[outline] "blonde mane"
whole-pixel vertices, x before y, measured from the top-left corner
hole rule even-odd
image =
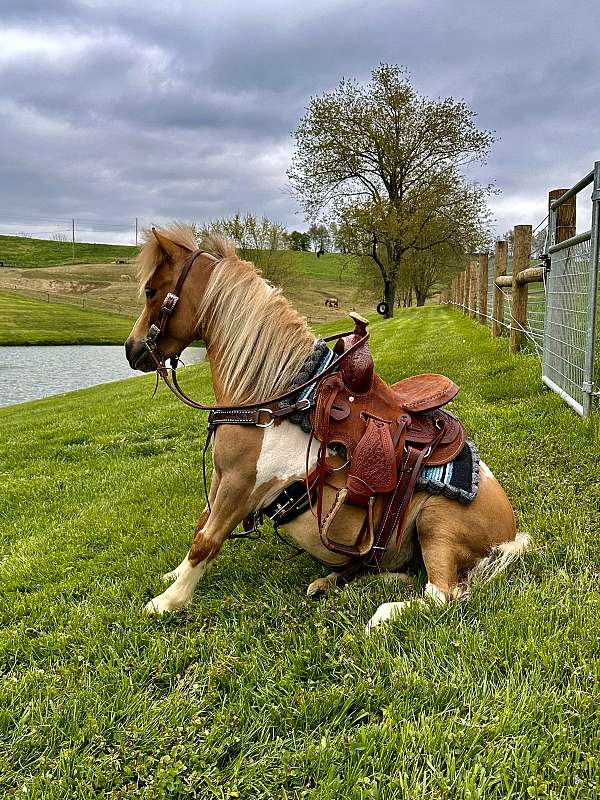
[[[212,234],[203,240],[202,249],[212,254],[218,259],[198,307],[198,316],[204,332],[216,350],[220,363],[219,375],[229,403],[255,403],[286,391],[314,346],[316,337],[309,330],[306,320],[289,303],[280,291],[263,279],[253,264],[239,259],[232,243]]]

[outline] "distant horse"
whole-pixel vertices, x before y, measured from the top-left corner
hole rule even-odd
[[[200,253],[192,231],[183,225],[150,234],[138,258],[138,270],[146,301],[126,343],[126,354],[132,368],[148,373],[198,339],[205,344],[218,406],[257,403],[289,389],[318,344],[304,320],[275,287],[264,281],[252,264],[239,259],[232,244],[217,237],[209,237]],[[219,424],[213,445],[213,471],[207,504],[198,521],[192,546],[180,565],[163,577],[172,584],[146,605],[149,614],[174,611],[190,604],[196,584],[241,521],[270,504],[285,488],[298,483],[317,463],[318,447],[301,426],[276,416],[276,405],[256,412],[254,424]],[[515,516],[503,489],[487,467],[482,463],[477,494],[468,505],[422,490],[411,497],[401,540],[393,538],[381,559],[381,574],[400,573],[421,557],[427,572],[426,598],[441,603],[464,596],[474,575],[490,577],[522,553],[527,541],[524,534],[515,538]],[[286,532],[307,552],[334,570],[329,576],[312,581],[307,592],[311,596],[330,590],[350,558],[330,551],[324,544],[314,515],[309,508],[286,524]],[[332,478],[325,487],[325,501],[331,506],[346,478],[345,466],[333,452],[326,455]],[[413,601],[383,603],[368,623],[368,631],[403,611]],[[356,523],[351,511],[342,508],[339,514],[346,514],[349,525]],[[376,518],[382,514],[379,502],[372,511]],[[157,348],[157,329],[162,335]]]
[[[121,274],[120,276],[120,280],[123,281],[131,281],[131,276],[127,274]]]
[[[338,308],[339,304],[338,303],[338,299],[334,297],[330,297],[325,299],[325,306],[333,308]]]

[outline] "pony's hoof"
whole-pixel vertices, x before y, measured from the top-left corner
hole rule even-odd
[[[145,614],[152,616],[159,616],[165,613],[177,611],[184,607],[185,603],[178,602],[177,600],[170,598],[164,593],[156,597],[151,600],[145,605],[144,610]]]
[[[319,578],[310,583],[306,592],[307,597],[314,599],[322,595],[328,594],[332,588],[332,582],[327,577],[323,578]]]
[[[404,601],[400,602],[391,602],[380,605],[375,613],[366,625],[365,631],[366,635],[370,635],[375,629],[397,617],[410,605],[410,601]]]

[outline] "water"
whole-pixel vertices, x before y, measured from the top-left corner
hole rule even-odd
[[[81,345],[62,346],[0,346],[0,407],[11,405],[139,375],[131,369],[125,357],[123,346]],[[186,350],[182,357],[187,365],[205,360],[205,349],[194,347]]]

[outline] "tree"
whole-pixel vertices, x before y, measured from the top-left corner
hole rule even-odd
[[[449,243],[445,243],[423,250],[412,250],[407,253],[406,265],[407,281],[409,286],[408,295],[411,300],[413,291],[415,296],[417,306],[423,306],[428,298],[432,296],[440,287],[448,285],[453,277],[466,267],[467,256],[461,252],[455,251]]]
[[[388,316],[392,316],[396,292],[406,254],[412,251],[423,251],[447,243],[458,252],[476,249],[475,243],[488,238],[489,214],[485,200],[492,188],[467,183],[461,169],[475,161],[483,162],[493,141],[492,133],[476,129],[474,112],[452,98],[433,100],[417,95],[404,70],[398,66],[382,64],[372,72],[371,80],[366,86],[344,78],[334,91],[312,99],[295,133],[296,148],[288,176],[309,218],[328,210],[339,223],[339,235],[350,251],[374,260],[383,281]]]
[[[295,230],[288,235],[289,246],[292,251],[308,251],[310,248],[310,238],[308,233]]]
[[[330,234],[326,225],[322,223],[312,223],[309,227],[307,232],[312,246],[315,252],[325,252],[330,246]]]
[[[243,216],[238,213],[232,217],[213,220],[201,229],[199,238],[208,233],[217,233],[233,241],[240,257],[245,260],[253,261],[267,279],[273,283],[281,283],[290,275],[291,269],[290,257],[286,247],[289,236],[283,226],[270,220],[264,216],[260,219],[249,213]]]

